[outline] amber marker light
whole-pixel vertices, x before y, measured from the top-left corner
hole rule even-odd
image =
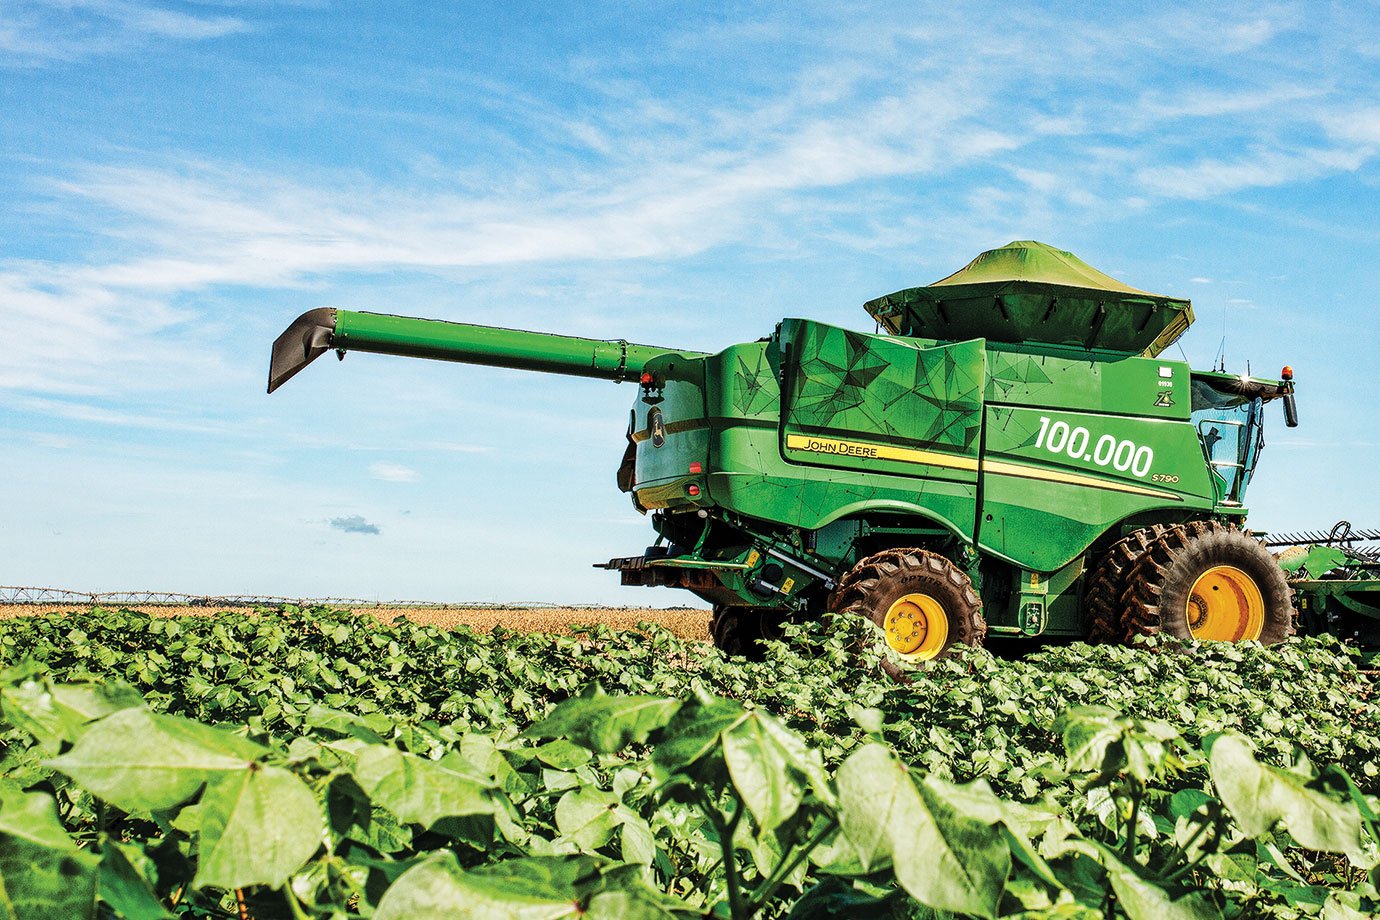
[[[1285,365],[1281,372],[1281,378],[1284,380],[1293,380],[1293,370],[1291,366]]]

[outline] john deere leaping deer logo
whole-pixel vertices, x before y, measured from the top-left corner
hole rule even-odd
[[[666,438],[666,430],[661,411],[655,407],[650,410],[648,418],[651,440],[654,447],[658,448],[664,445]]]

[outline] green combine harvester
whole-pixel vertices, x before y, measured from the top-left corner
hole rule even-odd
[[[750,655],[787,620],[842,610],[872,619],[901,660],[929,660],[958,643],[976,645],[992,638],[1080,638],[1110,643],[1161,632],[1185,638],[1274,643],[1296,632],[1332,632],[1371,645],[1380,624],[1380,559],[1364,547],[1372,532],[1303,535],[1278,558],[1246,528],[1245,492],[1261,450],[1266,404],[1279,400],[1289,426],[1297,425],[1291,370],[1275,380],[1196,370],[1163,354],[1194,321],[1190,301],[1138,291],[1041,242],[1018,242],[984,253],[944,280],[881,297],[864,305],[880,331],[873,335],[803,319],[783,319],[768,338],[708,353],[326,308],[306,312],[273,343],[269,393],[325,352],[366,351],[633,382],[637,389],[616,482],[659,535],[644,553],[603,563],[629,585],[680,587],[713,604],[712,638],[725,652]]]

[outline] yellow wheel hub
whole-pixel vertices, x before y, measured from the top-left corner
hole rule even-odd
[[[884,619],[883,627],[889,647],[898,653],[917,660],[927,660],[935,657],[945,648],[949,630],[948,619],[942,606],[931,596],[921,593],[912,593],[899,598],[889,608]]]
[[[1260,589],[1252,578],[1242,570],[1228,565],[1218,565],[1209,569],[1199,576],[1192,586],[1185,608],[1185,615],[1191,635],[1198,640],[1221,641],[1258,640],[1263,630],[1265,615],[1265,605]]]

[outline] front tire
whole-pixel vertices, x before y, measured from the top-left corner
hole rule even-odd
[[[1195,522],[1169,528],[1137,561],[1129,574],[1126,596],[1126,637],[1162,633],[1194,641],[1258,641],[1266,645],[1278,642],[1294,634],[1292,591],[1275,559],[1264,546],[1241,531],[1215,522]]]
[[[843,579],[830,601],[831,610],[866,617],[881,629],[888,647],[906,662],[922,662],[944,655],[957,645],[981,646],[987,629],[981,611],[981,603],[967,574],[943,556],[921,549],[894,549],[875,554],[860,561]],[[888,662],[888,673],[897,670]]]

